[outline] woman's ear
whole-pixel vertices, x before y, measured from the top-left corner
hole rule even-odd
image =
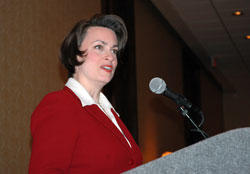
[[[78,55],[77,55],[76,54],[77,61],[80,62],[84,59],[80,56]]]
[[[76,55],[77,61],[80,62],[84,62],[85,58],[85,56],[82,56]]]

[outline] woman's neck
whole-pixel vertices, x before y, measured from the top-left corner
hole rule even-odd
[[[88,82],[88,81],[81,78],[78,78],[74,76],[73,78],[79,82],[87,91],[96,103],[99,104],[100,93],[102,89],[103,86],[93,83]]]

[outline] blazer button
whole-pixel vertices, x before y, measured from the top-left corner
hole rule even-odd
[[[129,161],[129,165],[133,165],[134,164],[134,160],[132,159]]]

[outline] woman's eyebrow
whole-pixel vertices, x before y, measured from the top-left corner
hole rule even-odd
[[[96,40],[91,43],[100,42],[105,45],[108,45],[108,43],[104,41],[100,40]],[[112,46],[113,47],[111,48],[118,47],[118,44],[116,44]]]
[[[100,42],[103,43],[101,44],[107,45],[107,42],[100,40],[96,40],[91,43]]]

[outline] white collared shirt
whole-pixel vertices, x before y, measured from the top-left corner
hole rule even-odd
[[[127,141],[130,147],[131,147],[131,145],[130,143],[123,132],[122,131],[115,118],[112,112],[111,111],[112,108],[117,114],[119,117],[119,115],[115,110],[111,104],[102,92],[100,93],[99,104],[96,103],[85,88],[75,79],[70,77],[65,85],[66,86],[72,90],[76,96],[80,99],[82,106],[83,107],[94,104],[96,104],[105,114],[113,123],[123,135],[124,137]]]

